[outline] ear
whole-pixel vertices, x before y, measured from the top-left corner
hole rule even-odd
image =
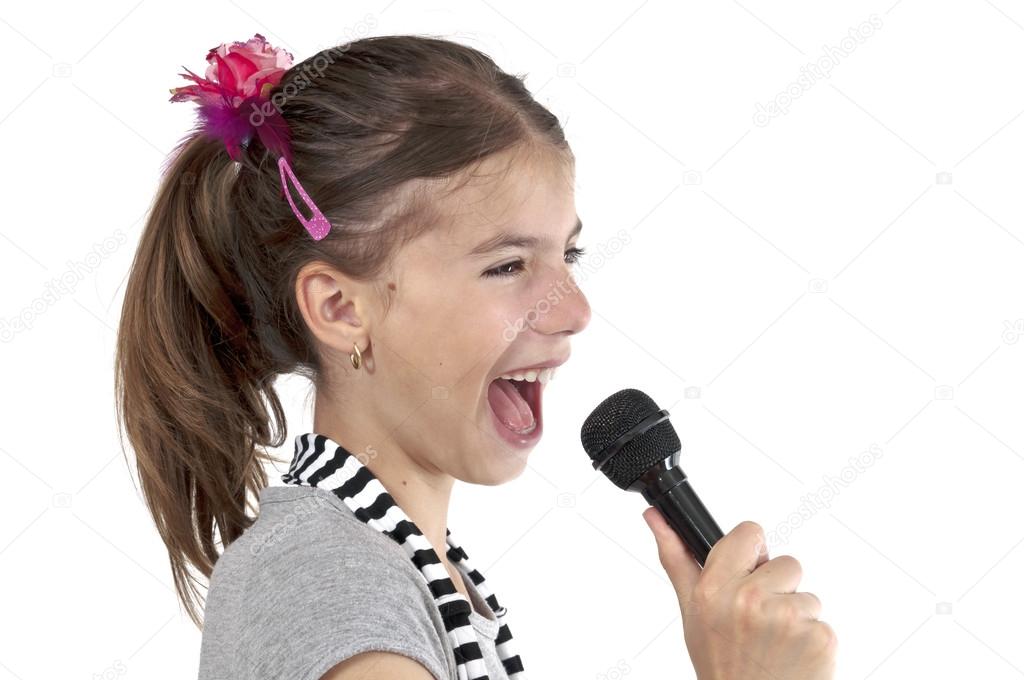
[[[362,350],[368,350],[374,289],[371,284],[353,279],[324,262],[316,261],[303,266],[296,277],[295,290],[298,306],[306,323],[319,342],[344,354],[352,353],[356,344]]]

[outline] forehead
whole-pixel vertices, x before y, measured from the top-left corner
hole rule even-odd
[[[571,159],[556,150],[525,151],[514,149],[490,156],[466,171],[453,184],[453,188],[439,198],[438,211],[443,216],[442,227],[437,235],[446,245],[459,247],[467,254],[487,240],[504,232],[511,232],[533,236],[553,244],[564,240],[566,232],[577,223],[574,193],[574,169]]]

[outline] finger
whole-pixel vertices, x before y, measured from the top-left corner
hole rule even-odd
[[[807,620],[817,620],[821,614],[822,606],[819,598],[811,592],[794,592],[780,595],[766,599],[764,606],[767,613],[777,614],[785,618],[791,615]]]
[[[793,557],[789,555],[780,555],[758,566],[748,578],[759,582],[768,592],[777,593],[794,593],[802,577],[802,568],[799,562]]]
[[[673,528],[669,525],[657,508],[650,506],[642,514],[655,537],[660,562],[668,575],[680,602],[685,603],[689,601],[694,586],[701,574],[701,570],[692,554]]]
[[[763,529],[756,523],[749,520],[740,523],[721,539],[714,544],[705,562],[702,578],[709,591],[717,591],[733,580],[747,576],[768,560],[767,546]]]

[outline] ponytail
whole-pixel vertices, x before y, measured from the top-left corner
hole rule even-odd
[[[235,237],[229,200],[234,165],[218,142],[197,135],[185,141],[165,173],[139,244],[126,289],[117,344],[115,383],[118,421],[135,449],[142,494],[168,549],[175,588],[191,619],[201,627],[199,582],[189,563],[208,579],[217,559],[217,534],[225,547],[253,521],[246,511],[249,495],[266,486],[265,455],[257,446],[280,446],[284,439],[284,415],[266,366],[254,342],[241,284],[230,262],[218,255],[234,250],[227,242]],[[271,435],[270,414],[278,425],[279,436]]]

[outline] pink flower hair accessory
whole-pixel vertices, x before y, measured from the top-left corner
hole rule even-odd
[[[210,49],[205,57],[208,64],[204,79],[187,69],[179,75],[193,81],[193,85],[171,88],[171,102],[193,101],[198,104],[199,127],[203,134],[223,142],[232,160],[241,161],[241,150],[256,135],[267,149],[277,155],[282,190],[298,220],[314,239],[320,241],[330,231],[331,225],[296,178],[291,166],[290,138],[287,123],[270,99],[270,92],[292,65],[292,55],[285,50],[271,46],[260,33],[245,42],[225,43]],[[301,198],[312,213],[309,219],[301,214],[288,189],[288,178],[292,181]]]

